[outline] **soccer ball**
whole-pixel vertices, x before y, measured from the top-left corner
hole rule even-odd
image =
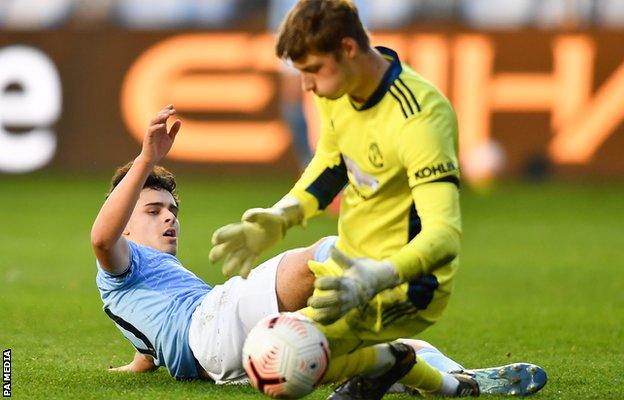
[[[293,313],[281,313],[271,315],[263,319],[250,331],[243,348],[243,365],[253,386],[269,397],[278,398],[300,398],[310,393],[321,381],[328,367],[330,351],[327,340],[323,334],[315,327],[311,321],[299,314]]]

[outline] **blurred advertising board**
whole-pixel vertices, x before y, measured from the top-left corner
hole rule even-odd
[[[109,169],[130,159],[138,152],[138,142],[152,113],[169,103],[175,103],[185,125],[170,158],[177,164],[208,169],[219,167],[246,165],[271,170],[289,166],[295,170],[288,129],[279,117],[279,76],[283,69],[273,50],[273,36],[261,33],[145,32],[113,31],[79,32],[78,31],[0,32],[0,173],[26,173],[45,168],[92,170]],[[373,43],[395,48],[407,63],[433,82],[450,98],[458,113],[462,166],[466,179],[483,179],[494,175],[519,176],[541,168],[558,177],[624,177],[624,32],[604,31],[563,32],[485,32],[445,31],[373,34]],[[319,128],[308,97],[305,102],[313,140]]]

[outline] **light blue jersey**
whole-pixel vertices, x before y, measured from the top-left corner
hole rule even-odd
[[[188,332],[193,312],[212,288],[185,268],[176,257],[129,241],[131,260],[129,271],[121,275],[114,276],[102,270],[99,264],[96,281],[104,306],[104,310],[124,335],[140,353],[151,355],[156,365],[164,365],[175,379],[191,379],[199,376],[194,358],[188,343]]]

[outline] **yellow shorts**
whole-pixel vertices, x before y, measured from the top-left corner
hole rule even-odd
[[[326,336],[330,344],[333,357],[354,351],[359,348],[378,343],[387,342],[416,335],[425,330],[439,319],[447,305],[452,288],[452,278],[440,284],[436,276],[432,275],[426,275],[415,281],[402,284],[394,288],[383,291],[376,296],[364,306],[351,310],[347,314],[331,325],[317,325]],[[308,265],[316,277],[325,276],[338,276],[342,275],[342,270],[333,260],[329,259],[322,263],[310,261]],[[453,276],[457,265],[453,262],[439,269],[443,276]],[[305,315],[311,317],[312,309],[308,307],[300,311]]]

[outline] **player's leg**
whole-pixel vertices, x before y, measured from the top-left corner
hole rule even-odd
[[[411,305],[407,292],[410,288],[405,285],[386,292],[382,300],[383,309],[380,317],[377,302],[361,314],[354,310],[333,324],[319,327],[330,343],[332,358],[325,380],[335,382],[359,374],[340,388],[333,396],[341,396],[341,388],[345,389],[344,394],[346,399],[353,395],[352,388],[364,387],[354,382],[367,380],[376,386],[375,391],[381,396],[398,379],[408,374],[410,384],[422,391],[454,395],[460,382],[454,378],[443,374],[415,355],[415,351],[410,346],[399,343],[382,344],[353,351],[366,341],[366,346],[385,341],[392,341],[406,334],[415,334],[427,328],[443,310],[447,301],[447,295],[430,296],[431,310],[428,310],[427,318],[415,319],[398,318],[397,310],[414,311],[410,314],[422,312]],[[313,258],[318,263],[310,266],[316,276],[337,274],[337,265],[325,262],[329,257],[329,250],[337,238],[331,237],[318,244]],[[427,285],[428,290],[435,291],[439,285]],[[384,325],[383,337],[377,327],[380,323]],[[382,318],[384,310],[389,316],[392,312],[393,318]],[[305,315],[310,315],[310,308],[300,310]]]
[[[423,359],[429,364],[443,373],[461,373],[469,376],[477,382],[481,394],[499,394],[525,396],[536,393],[547,383],[547,373],[539,366],[528,363],[515,363],[502,366],[477,369],[466,369],[461,365],[444,354],[438,349],[426,341],[413,339],[399,339],[404,343],[415,349],[417,355]],[[398,393],[411,391],[400,388],[396,388]]]
[[[310,246],[306,247],[289,250],[275,257],[278,260],[276,274],[275,292],[277,297],[278,311],[283,312],[294,312],[306,307],[308,298],[312,295],[314,288],[314,275],[310,270],[308,266],[308,261],[312,260],[325,259],[327,250],[335,241],[336,237],[332,236],[321,239]],[[261,269],[264,264],[269,263],[267,262],[256,268]]]
[[[276,256],[253,269],[247,279],[233,278],[225,283],[239,279],[243,282],[231,288],[232,295],[238,303],[236,317],[244,327],[244,337],[263,318],[270,314],[288,311],[299,311],[306,303],[307,299],[314,289],[314,278],[307,265],[308,261],[314,257],[316,251],[323,243],[323,238],[316,243],[308,247],[289,250]]]
[[[362,333],[351,326],[346,318],[342,318],[332,325],[318,327],[328,338],[332,352],[332,358],[324,380],[328,382],[339,382],[347,378],[349,380],[337,388],[333,395],[333,399],[357,397],[361,395],[367,398],[381,398],[390,387],[401,378],[407,378],[406,384],[420,391],[449,396],[454,396],[467,385],[473,393],[477,385],[473,382],[467,383],[451,375],[444,373],[432,366],[423,358],[416,354],[417,349],[425,353],[425,342],[412,342],[412,346],[401,342],[383,343],[374,344],[374,341],[363,342],[361,338]],[[363,390],[376,393],[376,397],[359,393]],[[305,315],[307,309],[300,311]]]
[[[431,344],[423,340],[402,338],[402,339],[397,340],[412,347],[416,352],[417,356],[424,360],[433,367],[442,372],[452,372],[464,370],[464,367],[444,354],[438,349]]]
[[[357,398],[381,399],[394,383],[398,381],[402,382],[408,386],[392,392],[399,393],[420,393],[449,397],[472,396],[480,394],[499,394],[525,396],[536,393],[545,385],[547,379],[545,371],[536,365],[525,363],[517,363],[499,367],[467,370],[459,364],[446,356],[433,346],[424,341],[409,339],[402,339],[396,342],[370,346],[336,357],[332,357],[329,368],[324,378],[324,382],[338,382],[348,379],[334,391],[329,398],[333,400]]]
[[[307,299],[312,295],[314,288],[314,276],[308,266],[308,261],[315,259],[315,255],[320,247],[324,247],[324,242],[329,239],[323,238],[314,244],[308,247],[291,250],[284,253],[277,270],[276,285],[276,291],[279,311],[296,311],[306,307]]]
[[[324,379],[325,382],[338,382],[346,378],[355,377],[340,387],[332,396],[337,399],[344,395],[349,398],[351,388],[364,386],[354,381],[367,380],[374,383],[381,397],[392,384],[401,378],[401,382],[420,391],[445,396],[474,395],[479,393],[479,386],[483,387],[485,393],[528,394],[539,390],[545,383],[545,374],[542,369],[531,364],[517,364],[501,367],[510,379],[493,381],[490,377],[493,368],[467,371],[467,375],[462,374],[464,368],[458,363],[446,356],[433,346],[425,341],[412,339],[399,339],[405,345],[385,343],[367,347],[348,353],[352,349],[357,348],[362,342],[343,319],[329,327],[319,326],[330,342],[333,356]],[[328,258],[330,248],[336,241],[336,236],[322,239],[308,248],[296,249],[285,253],[278,267],[276,289],[280,311],[292,311],[303,307],[313,291],[314,276],[308,268],[308,260],[323,262]],[[435,314],[442,312],[446,304],[446,296],[442,297],[432,296],[434,303],[429,311]],[[410,323],[412,334],[425,329],[427,324],[414,329],[415,324]],[[436,320],[435,315],[428,315],[427,321]],[[516,384],[521,375],[521,386]],[[517,385],[512,388],[511,383]]]
[[[426,354],[425,342],[411,342],[413,346],[399,342],[374,345],[373,350],[364,349],[349,353],[337,359],[332,358],[327,380],[338,381],[346,376],[354,373],[354,368],[358,368],[357,374],[336,389],[331,398],[338,399],[362,396],[366,398],[380,398],[396,382],[400,380],[405,384],[422,392],[446,396],[454,396],[479,393],[476,382],[469,377],[452,375],[441,371],[428,363],[426,359],[417,354],[417,349]],[[377,321],[388,322],[388,318],[380,318],[376,307],[369,307],[366,311],[346,316],[332,325],[320,328],[329,340],[333,356],[345,353],[343,348],[334,352],[334,342],[346,334],[350,334],[354,337],[366,340],[365,346],[383,340],[391,341],[408,333],[413,334],[423,331],[435,320],[433,312],[427,314],[427,318],[417,317],[420,310],[415,313],[406,313],[404,318],[392,320],[380,330],[374,328]],[[398,288],[385,294],[385,299],[376,299],[396,308],[400,304],[403,309],[407,309],[406,301],[403,295],[406,288]],[[446,296],[435,296],[432,309],[443,309],[446,300]],[[338,328],[344,324],[342,331]],[[376,395],[369,396],[370,392]]]
[[[339,382],[357,375],[375,376],[383,373],[390,369],[396,362],[395,357],[390,350],[388,344],[378,344],[380,345],[369,346],[358,350],[352,353],[346,354],[331,358],[328,369],[323,380],[324,383],[334,382]],[[330,343],[330,348],[335,345],[335,341]]]
[[[344,354],[338,357],[332,357],[328,370],[324,378],[324,382],[339,382],[348,379],[336,388],[329,398],[334,400],[358,398],[375,399],[381,399],[396,382],[408,378],[410,387],[424,393],[443,396],[450,396],[475,395],[479,393],[477,384],[472,378],[444,373],[431,366],[423,359],[416,355],[414,348],[404,343],[398,342],[379,344],[362,348],[350,353]]]
[[[215,286],[193,313],[189,330],[189,344],[196,360],[212,379],[218,383],[231,383],[246,379],[246,375],[242,365],[242,350],[245,338],[256,323],[266,316],[276,312],[280,309],[277,292],[278,271],[286,252],[266,261],[251,271],[247,279],[233,277],[221,285]],[[294,300],[283,294],[283,301],[292,303]]]
[[[314,277],[308,269],[307,262],[313,258],[318,247],[322,245],[323,239],[309,247],[292,250],[282,253],[266,261],[253,269],[247,279],[236,277],[229,279],[222,285],[215,286],[198,307],[193,314],[189,331],[189,343],[195,358],[212,379],[218,382],[233,382],[245,378],[245,373],[241,363],[243,343],[250,330],[265,316],[281,311],[295,311],[304,306],[313,288]]]
[[[431,376],[437,375],[439,378],[439,386],[431,390],[431,386],[427,389],[423,387],[423,378],[428,376],[415,368],[409,371],[400,381],[403,384],[420,391],[434,393],[444,396],[456,396],[461,395],[465,391],[467,396],[477,394],[479,389],[475,387],[474,382],[469,382],[469,378],[451,374],[454,372],[460,372],[464,369],[461,365],[446,356],[436,348],[426,341],[413,339],[399,339],[398,341],[407,345],[414,349],[418,361],[427,365],[438,372],[438,374],[430,372]],[[431,381],[435,381],[435,378],[430,378]]]

